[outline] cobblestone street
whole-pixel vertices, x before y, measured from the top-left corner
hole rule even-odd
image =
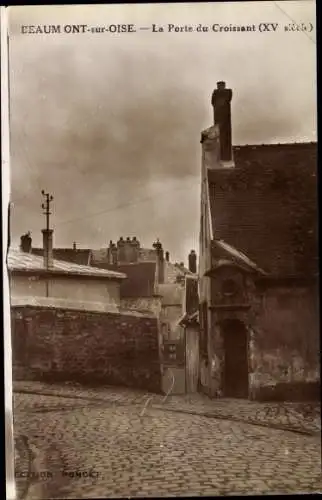
[[[299,427],[300,417],[293,411],[293,425],[297,417],[297,430],[283,430],[270,427],[268,419],[279,420],[278,414],[263,409],[261,418],[256,403],[252,410],[248,402],[212,401],[198,395],[194,397],[174,396],[166,400],[160,395],[150,400],[151,395],[123,389],[88,389],[65,386],[54,387],[33,383],[15,385],[15,437],[28,436],[28,449],[25,453],[18,449],[16,463],[17,476],[28,469],[28,450],[32,452],[34,477],[26,499],[54,498],[79,498],[129,496],[173,496],[317,492],[322,490],[320,436],[317,432],[317,420],[305,423],[305,414]],[[17,484],[21,499],[26,490],[26,479],[18,476]],[[248,408],[238,420],[238,403],[240,408]],[[249,422],[251,411],[258,425]]]

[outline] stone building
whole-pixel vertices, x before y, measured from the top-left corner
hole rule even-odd
[[[193,250],[188,258],[192,272],[181,263],[171,263],[169,252],[164,252],[161,242],[157,240],[150,249],[142,248],[139,241],[136,237],[121,237],[117,243],[110,242],[106,249],[92,251],[90,261],[91,265],[102,269],[115,270],[124,273],[127,277],[121,284],[121,307],[144,311],[151,311],[159,317],[171,317],[162,328],[166,336],[176,336],[177,321],[182,315],[183,300],[186,275],[196,275],[196,254]]]
[[[187,277],[196,277],[197,263],[197,256],[194,250],[190,252],[188,259],[190,269],[185,268],[183,264],[171,263],[169,252],[164,252],[161,242],[157,240],[153,245],[152,249],[141,248],[140,243],[136,237],[132,238],[119,238],[117,243],[110,242],[109,247],[98,252],[93,250],[91,264],[100,268],[120,271],[128,276],[121,284],[121,307],[126,309],[145,313],[152,312],[158,320],[159,330],[159,340],[160,358],[162,363],[163,391],[167,392],[172,383],[172,374],[174,374],[172,393],[182,393],[186,392],[184,347],[185,335],[185,327],[180,323],[185,309],[185,300]],[[168,346],[175,349],[173,362],[167,358],[166,352]]]
[[[225,109],[215,111],[215,124],[201,133],[202,155],[202,168],[200,229],[199,284],[201,333],[200,350],[200,383],[202,390],[213,397],[272,398],[281,399],[312,398],[317,395],[319,380],[319,329],[317,223],[317,143],[299,143],[232,146],[230,130],[230,104],[232,91],[213,102]]]
[[[121,305],[120,286],[127,276],[118,271],[79,265],[75,263],[53,259],[50,242],[44,245],[44,257],[33,255],[30,251],[30,235],[23,235],[21,249],[9,249],[7,260],[11,299],[11,323],[13,358],[13,380],[69,381],[87,384],[109,384],[129,386],[157,392],[162,392],[161,368],[159,346],[159,328],[157,318],[150,312],[141,312],[124,309]]]
[[[121,302],[120,293],[121,282],[126,279],[126,275],[112,270],[105,270],[54,259],[50,256],[51,264],[47,267],[44,252],[42,257],[29,252],[29,246],[25,247],[26,234],[22,238],[20,249],[9,248],[7,260],[10,282],[11,301],[27,297],[37,299],[54,299],[63,303],[73,303],[78,307],[84,307],[84,303],[89,310],[91,304],[103,304],[109,308],[113,307],[118,310]]]

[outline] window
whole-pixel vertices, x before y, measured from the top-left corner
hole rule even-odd
[[[227,279],[223,281],[221,291],[222,289],[222,294],[227,297],[229,297],[235,295],[238,290],[238,286],[236,282],[232,279]]]

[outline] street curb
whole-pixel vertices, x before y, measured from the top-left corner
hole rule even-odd
[[[75,399],[86,400],[91,401],[106,402],[106,400],[97,398],[75,395],[67,395],[52,391],[42,391],[23,389],[14,389],[12,394],[28,394],[35,395],[50,396],[63,398],[68,399]]]
[[[245,423],[245,424],[268,428],[276,430],[280,430],[295,433],[313,437],[319,436],[321,433],[321,431],[310,431],[303,429],[290,428],[282,425],[275,424],[271,424],[263,422],[254,421],[246,419],[241,419],[227,415],[220,415],[213,413],[205,412],[201,412],[179,409],[168,408],[163,406],[157,405],[152,405],[151,408],[157,409],[170,412],[188,414],[198,416],[202,416],[208,418],[212,418],[220,420],[226,420],[239,423]]]

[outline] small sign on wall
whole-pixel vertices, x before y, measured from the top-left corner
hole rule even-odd
[[[184,351],[182,343],[169,342],[165,342],[167,343],[164,343],[163,355],[164,359],[163,358],[164,363],[168,364],[172,364],[179,365],[184,364]]]

